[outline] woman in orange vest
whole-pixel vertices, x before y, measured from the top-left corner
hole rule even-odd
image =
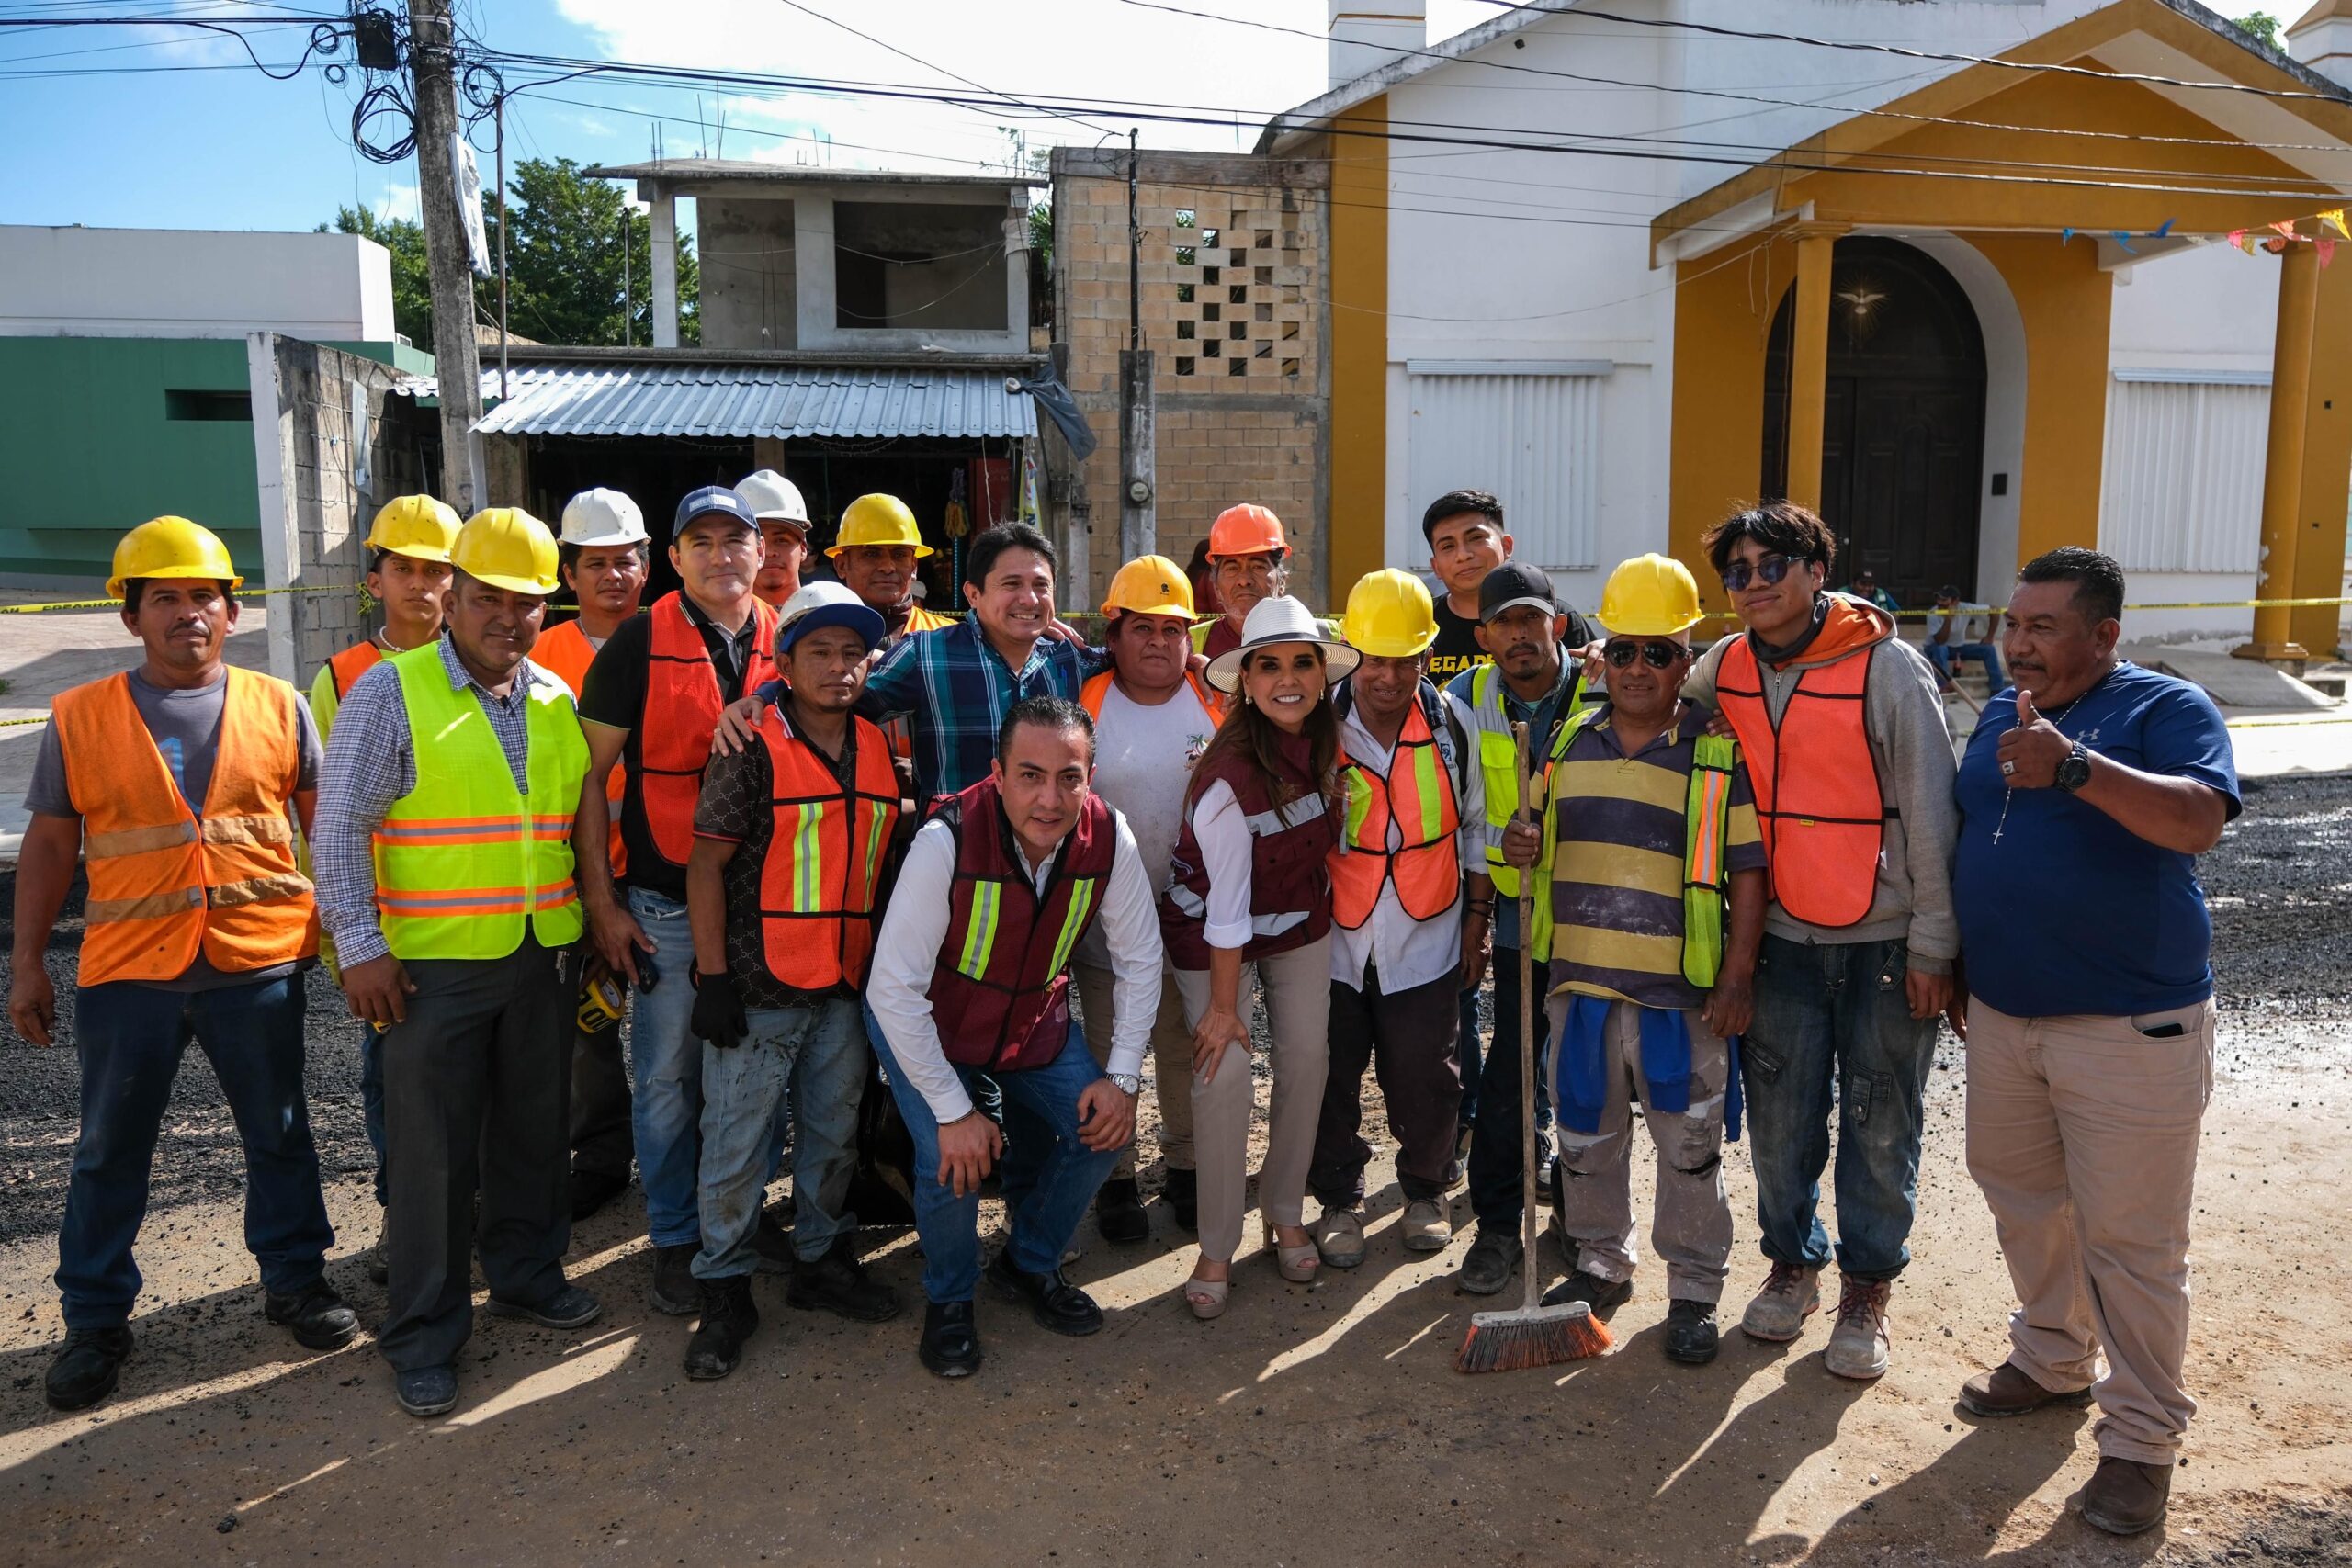
[[[35,1045],[52,1044],[57,1010],[44,960],[76,868],[85,854],[88,874],[73,1036],[81,1062],[81,1129],[66,1197],[57,1274],[68,1337],[46,1372],[46,1399],[58,1410],[84,1409],[110,1394],[133,1341],[128,1323],[142,1281],[132,1257],[164,1114],[181,1059],[191,1039],[212,1063],[246,1156],[245,1241],[261,1267],[267,1317],[309,1348],[335,1349],[356,1334],[356,1316],[322,1276],[323,1255],[334,1240],[323,1204],[303,1088],[304,963],[317,952],[317,919],[310,883],[296,866],[294,821],[309,830],[322,750],[309,711],[289,683],[225,664],[224,641],[238,619],[237,576],[219,538],[188,520],[165,516],[134,528],[117,547],[108,591],[146,650],[141,667],[59,694],[35,769],[17,877],[10,1021]]]

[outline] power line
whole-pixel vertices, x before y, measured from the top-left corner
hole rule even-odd
[[[939,74],[989,94],[1017,107],[1026,107],[1019,99],[922,58],[796,0],[778,0],[791,9],[828,24],[865,41]],[[1107,128],[1091,123],[1072,115],[1061,115],[1064,118],[1103,135],[1116,134]]]

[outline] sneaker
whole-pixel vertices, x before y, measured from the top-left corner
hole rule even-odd
[[[873,1280],[860,1263],[853,1236],[838,1236],[827,1253],[814,1261],[797,1261],[786,1294],[788,1304],[798,1310],[825,1310],[854,1321],[873,1323],[891,1320],[902,1310],[899,1296],[889,1287]]]
[[[701,1315],[685,1348],[684,1363],[687,1376],[694,1381],[713,1381],[723,1378],[736,1369],[743,1344],[758,1327],[759,1316],[748,1275],[699,1281]]]
[[[1521,1238],[1480,1226],[1457,1274],[1457,1285],[1467,1293],[1490,1296],[1503,1292],[1524,1254]]]
[[[1964,1409],[1981,1417],[1996,1418],[2020,1415],[2046,1407],[2083,1408],[2091,1402],[2090,1390],[2052,1391],[2014,1364],[2007,1362],[1991,1371],[1976,1375],[1965,1382],[1957,1401]]]
[[[322,1277],[300,1291],[285,1295],[270,1294],[265,1300],[265,1315],[269,1323],[288,1328],[297,1343],[310,1349],[326,1351],[349,1344],[358,1332],[357,1314]]]
[[[1197,1175],[1195,1170],[1170,1168],[1165,1171],[1164,1198],[1172,1209],[1178,1227],[1187,1231],[1197,1230]]]
[[[444,1414],[454,1407],[458,1397],[458,1386],[453,1368],[446,1365],[395,1371],[395,1398],[401,1408],[411,1416],[422,1418]]]
[[[693,1315],[701,1309],[700,1287],[692,1271],[693,1261],[699,1250],[699,1243],[689,1242],[652,1247],[652,1278],[650,1294],[650,1304],[658,1311],[670,1315]]]
[[[1710,1363],[1717,1356],[1719,1335],[1715,1304],[1677,1298],[1670,1302],[1664,1348],[1668,1359],[1680,1363],[1695,1365]]]
[[[1443,1187],[1449,1190],[1463,1184],[1466,1178],[1466,1160],[1472,1136],[1472,1128],[1465,1125],[1458,1128],[1453,1156],[1446,1168],[1443,1178]]]
[[[788,1274],[793,1271],[796,1257],[789,1233],[770,1210],[763,1212],[756,1224],[753,1241],[756,1273]]]
[[[1819,1309],[1818,1269],[1774,1261],[1765,1283],[1747,1307],[1739,1326],[1751,1338],[1778,1343],[1792,1341],[1803,1334],[1804,1319]]]
[[[116,1389],[121,1364],[132,1353],[135,1339],[128,1326],[71,1329],[50,1365],[45,1377],[45,1395],[50,1407],[62,1412],[85,1409],[107,1398]]]
[[[569,1330],[582,1327],[601,1315],[602,1308],[597,1299],[584,1289],[566,1283],[543,1301],[533,1303],[507,1302],[492,1296],[485,1303],[484,1311],[490,1315],[529,1321],[548,1329]]]
[[[588,1219],[626,1190],[629,1181],[626,1174],[616,1176],[607,1172],[576,1169],[570,1173],[569,1190],[571,1216],[575,1224]]]
[[[1105,1241],[1117,1245],[1138,1243],[1149,1239],[1149,1219],[1146,1213],[1137,1180],[1131,1177],[1105,1181],[1096,1199],[1096,1227]]]
[[[1841,1276],[1841,1295],[1824,1362],[1827,1370],[1838,1376],[1860,1381],[1875,1380],[1887,1371],[1890,1342],[1885,1322],[1892,1280],[1865,1280]]]
[[[1582,1303],[1595,1316],[1631,1299],[1634,1290],[1633,1280],[1609,1281],[1578,1268],[1566,1280],[1544,1293],[1540,1304],[1549,1307]]]
[[[1435,1200],[1410,1200],[1406,1206],[1400,1226],[1401,1240],[1408,1250],[1425,1252],[1442,1251],[1453,1240],[1453,1227],[1442,1205]]]
[[[925,1325],[919,1345],[919,1359],[925,1368],[942,1378],[956,1379],[971,1376],[981,1365],[982,1353],[975,1325],[973,1303],[969,1301],[952,1303],[927,1303]]]
[[[1359,1266],[1363,1260],[1366,1249],[1361,1216],[1354,1210],[1326,1208],[1308,1230],[1323,1263],[1334,1268],[1350,1269]]]
[[[2166,1514],[2173,1467],[2168,1464],[2151,1464],[2109,1456],[2102,1457],[2080,1500],[2085,1521],[2112,1535],[2126,1536],[2140,1534],[2162,1523]]]

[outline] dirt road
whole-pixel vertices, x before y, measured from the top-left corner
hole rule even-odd
[[[73,1132],[71,1058],[0,1041],[0,1562],[670,1563],[1000,1562],[2333,1563],[2352,1561],[2352,1032],[2343,955],[2352,936],[2352,781],[2270,783],[2208,865],[2225,1020],[2199,1195],[2191,1384],[2203,1404],[2165,1532],[2119,1544],[2067,1510],[2093,1463],[2087,1412],[1980,1425],[1952,1404],[1959,1382],[2004,1356],[2007,1286],[1984,1206],[1961,1165],[1961,1055],[1947,1039],[1933,1082],[1914,1261],[1894,1294],[1894,1369],[1871,1388],[1832,1379],[1819,1364],[1826,1325],[1782,1348],[1729,1335],[1714,1366],[1675,1368],[1658,1348],[1665,1300],[1654,1263],[1614,1320],[1615,1351],[1573,1368],[1465,1379],[1449,1366],[1474,1303],[1451,1287],[1464,1241],[1434,1261],[1401,1251],[1392,1171],[1379,1168],[1366,1266],[1304,1289],[1245,1255],[1227,1318],[1193,1324],[1177,1296],[1190,1248],[1159,1208],[1148,1247],[1091,1249],[1070,1270],[1109,1310],[1100,1338],[1062,1341],[993,1300],[980,1307],[989,1365],[969,1383],[940,1384],[914,1363],[912,1316],[875,1330],[790,1312],[771,1281],[756,1287],[765,1322],[732,1379],[690,1385],[678,1367],[687,1323],[650,1312],[635,1195],[576,1232],[573,1274],[607,1303],[606,1317],[578,1336],[484,1321],[461,1364],[464,1399],[454,1418],[426,1424],[400,1415],[370,1347],[311,1358],[262,1323],[254,1267],[239,1243],[235,1147],[201,1062],[186,1068],[146,1234],[140,1351],[108,1405],[71,1418],[48,1414],[38,1383],[57,1334],[52,1232]],[[382,1305],[352,1256],[371,1238],[345,1027],[319,1019],[312,1080],[341,1246],[331,1269],[371,1320]],[[1728,1160],[1741,1226],[1731,1312],[1760,1278],[1745,1149]],[[917,1297],[911,1243],[875,1232],[881,1276]]]

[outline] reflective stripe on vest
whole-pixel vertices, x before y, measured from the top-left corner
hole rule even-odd
[[[530,683],[526,708],[528,796],[517,793],[503,748],[471,684],[453,689],[437,643],[393,655],[413,744],[416,787],[395,802],[374,835],[377,905],[384,936],[394,955],[407,959],[496,959],[519,948],[526,927],[541,946],[563,947],[580,939],[584,924],[574,880],[571,829],[589,761],[571,696],[554,682]]]
[[[1333,890],[1333,919],[1345,929],[1357,930],[1371,919],[1385,884],[1394,879],[1401,908],[1412,920],[1430,920],[1453,907],[1459,896],[1461,881],[1455,836],[1460,827],[1459,807],[1450,769],[1444,764],[1432,726],[1429,700],[1435,693],[1426,686],[1407,713],[1385,777],[1363,762],[1343,758],[1340,773],[1346,801],[1345,824],[1329,863]],[[1391,820],[1398,829],[1399,847],[1389,849]]]
[[[888,748],[879,728],[864,718],[852,717],[854,754],[853,784],[845,789],[830,762],[790,729],[781,710],[772,704],[763,714],[761,734],[770,761],[772,829],[761,872],[760,903],[765,964],[775,979],[802,991],[824,991],[840,985],[862,986],[875,942],[875,901],[892,830],[899,815],[899,787]]]
[[[1321,939],[1329,931],[1331,903],[1329,863],[1340,829],[1320,791],[1313,787],[1297,758],[1285,757],[1283,784],[1299,793],[1277,806],[1271,783],[1253,762],[1233,757],[1211,774],[1196,773],[1188,791],[1168,881],[1159,902],[1162,936],[1175,967],[1192,972],[1207,968],[1212,959],[1204,932],[1209,880],[1193,820],[1201,797],[1212,783],[1221,779],[1232,792],[1250,837],[1250,917],[1252,935],[1243,952],[1251,960],[1277,955]]]
[[[222,973],[244,973],[292,962],[315,951],[317,927],[311,884],[298,868],[287,811],[300,769],[300,695],[282,682],[234,667],[229,670],[213,769],[200,816],[190,808],[138,711],[125,674],[61,693],[51,706],[71,800],[82,816],[88,883],[78,979],[85,987],[121,980],[166,981],[179,978],[200,954]]]
[[[684,866],[691,854],[693,815],[710,750],[710,738],[727,700],[702,634],[688,615],[679,593],[669,593],[651,609],[645,703],[636,732],[639,764],[637,785],[647,829],[658,852],[673,865]],[[741,691],[748,694],[775,677],[773,650],[777,612],[756,599],[751,607],[756,626],[749,665]]]
[[[1498,667],[1489,662],[1474,668],[1471,705],[1477,726],[1478,761],[1483,773],[1485,821],[1498,840],[1486,850],[1487,870],[1498,896],[1516,899],[1520,893],[1520,873],[1503,861],[1498,835],[1519,810],[1515,746],[1502,694],[1498,688]],[[1566,703],[1555,724],[1561,728],[1594,706],[1580,670],[1572,676]],[[1538,803],[1544,797],[1546,745],[1544,737],[1532,739],[1531,787]],[[1544,928],[1549,929],[1549,886],[1538,877],[1532,891]],[[1490,715],[1500,728],[1491,728],[1482,721]],[[1548,950],[1536,954],[1548,959]]]
[[[1874,901],[1884,834],[1885,799],[1865,727],[1868,671],[1873,657],[1868,650],[1800,672],[1776,723],[1770,716],[1759,668],[1747,636],[1734,638],[1716,670],[1716,696],[1746,754],[1774,898],[1792,919],[1828,930],[1853,926],[1867,917]]]

